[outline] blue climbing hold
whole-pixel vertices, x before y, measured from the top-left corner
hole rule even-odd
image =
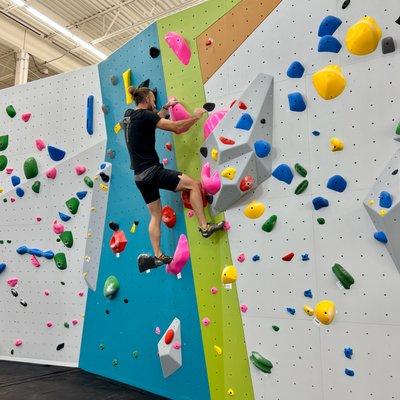
[[[252,260],[255,262],[260,260],[260,256],[256,254],[256,256],[255,254],[252,258]]]
[[[54,161],[61,161],[65,156],[66,152],[62,150],[49,145],[47,148],[50,158]]]
[[[289,67],[287,71],[287,76],[291,78],[302,78],[303,74],[304,74],[305,70],[304,66],[298,61],[294,61]]]
[[[286,309],[288,313],[291,313],[289,314],[294,315],[296,312],[295,308],[287,307]]]
[[[328,188],[337,192],[342,192],[346,189],[347,185],[347,184],[346,180],[341,176],[339,175],[335,175],[328,179],[327,186]]]
[[[351,359],[353,354],[353,352],[352,348],[348,347],[344,349],[344,354],[346,358]]]
[[[46,259],[50,259],[54,258],[54,253],[51,251],[43,251],[39,249],[35,248],[28,248],[27,246],[23,245],[16,249],[16,252],[21,255],[27,254],[33,255],[39,257],[45,257]]]
[[[13,175],[11,178],[11,182],[14,187],[20,184],[21,180],[20,179],[18,176]]]
[[[81,200],[86,197],[87,193],[87,191],[79,191],[81,192],[77,192],[76,195],[77,196],[79,200]]]
[[[101,171],[102,170],[106,168],[106,163],[102,163],[100,166]]]
[[[244,113],[239,120],[236,125],[235,128],[249,131],[251,128],[253,124],[253,120],[249,113]]]
[[[16,189],[16,192],[17,196],[21,198],[23,197],[25,193],[23,189],[19,187]]]
[[[256,154],[259,158],[264,158],[268,156],[271,150],[271,146],[267,141],[263,140],[257,140],[254,144],[254,150]]]
[[[319,196],[319,197],[314,198],[312,201],[313,205],[315,210],[318,210],[324,207],[325,207],[329,206],[329,202],[328,200],[324,198]]]
[[[0,263],[0,273],[2,273],[6,268],[6,264],[4,263]]]
[[[345,370],[345,374],[349,376],[354,376],[355,374],[355,372],[353,370],[349,369],[346,368]]]
[[[378,231],[374,233],[374,238],[378,241],[385,244],[389,241],[388,240],[386,234],[382,231]]]
[[[289,106],[290,110],[296,112],[301,112],[305,110],[306,108],[306,104],[303,97],[301,93],[297,92],[293,92],[293,93],[288,94]]]
[[[301,257],[302,261],[306,261],[310,260],[309,255],[308,253],[305,253],[301,255]]]
[[[320,132],[318,131],[314,131],[311,133],[315,136],[319,136],[320,134]]]
[[[386,191],[382,191],[380,194],[379,199],[379,203],[380,207],[386,208],[390,208],[392,205],[392,197],[390,193]]]
[[[334,16],[327,16],[321,21],[318,32],[318,36],[321,37],[328,35],[333,35],[342,23],[342,21],[338,18]]]
[[[23,245],[16,249],[16,252],[21,255],[25,254],[29,251],[28,250],[27,246],[25,246]]]
[[[59,212],[59,216],[62,221],[65,222],[69,221],[71,218],[70,216],[61,212]]]
[[[320,39],[318,47],[318,52],[324,52],[339,53],[342,47],[342,44],[334,36],[326,35]]]
[[[309,290],[304,291],[304,296],[308,298],[311,298],[312,300],[313,296],[311,289],[307,289]]]
[[[286,164],[280,164],[280,165],[276,167],[272,174],[275,178],[288,184],[292,184],[291,183],[293,179],[293,173],[290,167]]]

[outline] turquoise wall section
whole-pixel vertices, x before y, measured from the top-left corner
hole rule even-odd
[[[105,159],[113,163],[113,168],[97,288],[96,292],[90,291],[87,303],[80,361],[80,367],[88,371],[174,399],[206,400],[210,398],[191,265],[187,264],[179,281],[162,268],[147,274],[139,274],[137,267],[137,257],[139,253],[151,251],[147,228],[149,219],[147,209],[134,183],[122,130],[117,136],[112,129],[128,107],[125,103],[125,98],[122,73],[130,67],[132,71],[132,83],[136,86],[146,79],[150,79],[150,88],[158,87],[159,105],[166,103],[166,95],[161,58],[153,59],[149,56],[149,48],[153,46],[159,47],[157,28],[154,23],[99,65],[103,103],[110,109],[105,117],[108,137],[107,148],[116,151],[115,160]],[[183,367],[167,379],[163,378],[157,351],[157,344],[161,336],[155,335],[154,328],[160,326],[162,335],[175,317],[181,319]],[[163,205],[170,204],[177,212],[177,224],[172,231],[163,226],[163,251],[173,254],[180,233],[186,233],[182,205],[178,194],[162,192]],[[107,224],[111,220],[119,223],[128,240],[127,247],[118,260],[109,248],[108,243],[112,233]],[[110,275],[116,275],[122,287],[113,301],[106,299],[102,294],[104,281]],[[158,131],[157,146],[160,157],[173,158],[174,154],[164,149],[165,143],[173,140],[168,133]],[[134,219],[140,221],[135,234],[129,232]],[[119,85],[113,86],[110,79],[113,74],[119,78]],[[175,162],[171,161],[166,168],[175,168]],[[133,351],[138,351],[139,358],[133,358]],[[113,365],[113,359],[118,363]]]

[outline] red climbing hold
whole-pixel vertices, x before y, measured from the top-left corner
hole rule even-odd
[[[234,145],[235,143],[235,141],[231,139],[227,138],[223,136],[220,136],[219,139],[223,144],[228,145]]]
[[[166,332],[164,340],[167,345],[171,343],[174,337],[174,330],[172,329],[170,329]]]
[[[244,102],[240,101],[239,102],[238,107],[243,110],[247,110],[247,106]]]
[[[175,226],[176,222],[176,214],[173,208],[168,205],[167,205],[163,207],[162,212],[162,220],[164,223],[168,228],[172,228]]]
[[[292,252],[288,254],[283,257],[282,258],[283,261],[291,261],[293,259],[294,255],[294,253]]]
[[[208,38],[206,42],[206,46],[208,46],[212,45],[213,41],[213,39],[212,38]]]
[[[172,151],[172,144],[168,142],[168,143],[165,144],[165,148],[169,151]]]
[[[230,105],[230,108],[232,108],[234,104],[235,104],[237,100],[236,99],[232,101]]]
[[[127,244],[127,240],[123,231],[122,230],[118,230],[113,233],[109,244],[111,249],[114,253],[118,255],[119,253],[123,252]]]
[[[253,188],[254,184],[254,178],[251,176],[246,176],[241,180],[240,185],[240,190],[244,192],[249,190]]]

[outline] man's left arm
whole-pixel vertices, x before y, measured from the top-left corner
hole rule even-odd
[[[177,99],[174,97],[169,97],[168,102],[164,105],[162,107],[158,113],[158,114],[160,117],[161,118],[166,118],[168,114],[168,111],[169,107],[172,107],[178,103]]]

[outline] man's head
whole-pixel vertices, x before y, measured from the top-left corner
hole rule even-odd
[[[129,92],[133,97],[135,103],[139,108],[146,109],[151,111],[155,111],[156,110],[155,99],[154,93],[150,89],[145,87],[139,88],[135,88],[132,86],[128,88]]]

